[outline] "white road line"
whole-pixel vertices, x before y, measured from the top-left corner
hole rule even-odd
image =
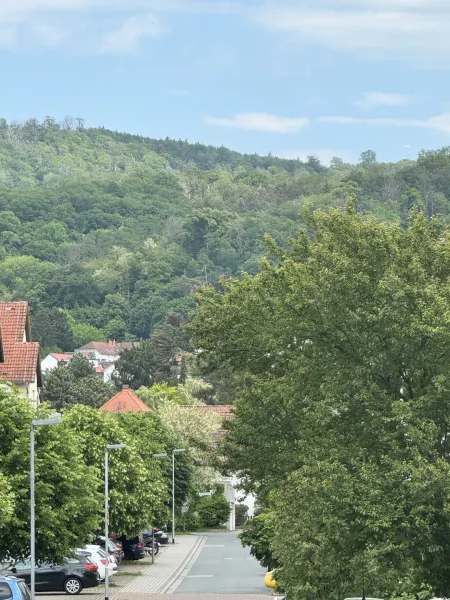
[[[187,575],[186,578],[212,578],[215,576],[213,575]]]

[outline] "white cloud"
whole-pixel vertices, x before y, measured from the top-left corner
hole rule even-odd
[[[317,121],[323,123],[343,125],[357,125],[380,126],[409,127],[415,127],[433,129],[450,135],[450,113],[443,113],[443,114],[425,119],[408,119],[386,118],[366,118],[339,116],[327,116],[318,118]]]
[[[411,96],[406,94],[378,92],[369,92],[361,95],[360,99],[354,102],[354,105],[367,109],[371,109],[379,107],[401,107],[410,104],[412,100]]]
[[[19,48],[18,40],[23,39],[39,45],[62,45],[72,38],[79,50],[80,40],[85,51],[99,51],[118,54],[133,52],[142,37],[158,35],[167,31],[160,25],[157,31],[148,21],[147,14],[152,13],[172,13],[177,16],[183,13],[209,13],[226,14],[240,11],[238,1],[224,0],[0,0],[0,45],[11,48]],[[98,31],[105,31],[114,17],[122,22],[122,26],[115,30],[105,34],[101,39],[101,48],[95,46],[90,42],[86,27],[87,22],[94,24]],[[54,30],[49,32],[49,36],[40,35],[48,25],[50,21]],[[58,35],[58,31],[65,33]]]
[[[240,113],[235,115],[231,118],[224,118],[208,117],[204,120],[209,124],[224,127],[256,131],[261,131],[275,133],[294,133],[306,127],[310,123],[309,119],[300,117],[293,118],[291,117],[285,117],[264,113],[252,112],[250,113]]]
[[[296,43],[321,45],[336,49],[356,52],[379,58],[399,58],[409,60],[423,60],[431,58],[436,62],[450,56],[450,37],[448,33],[448,23],[450,16],[450,2],[446,0],[304,0],[300,2],[292,0],[267,0],[259,11],[255,12],[254,19],[267,29],[284,35]]]
[[[68,34],[67,30],[55,27],[48,24],[40,24],[38,23],[32,27],[32,32],[36,41],[43,46],[57,46],[67,39]]]
[[[319,159],[322,164],[328,165],[333,158],[336,157],[342,158],[345,162],[352,163],[356,162],[355,157],[348,151],[329,148],[321,148],[317,149],[290,149],[272,153],[280,158],[293,159],[299,158],[302,161],[306,161],[309,156],[313,156]]]
[[[125,54],[137,51],[140,40],[146,37],[154,37],[160,35],[165,32],[164,27],[159,23],[154,15],[147,15],[139,17],[131,17],[125,20],[121,26],[116,30],[105,35],[102,41],[100,49],[101,53],[118,54]]]

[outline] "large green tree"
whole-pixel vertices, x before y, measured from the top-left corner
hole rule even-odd
[[[37,427],[35,431],[36,499],[36,555],[39,560],[57,561],[88,541],[93,532],[100,527],[102,498],[99,492],[99,472],[84,463],[79,438],[64,424],[50,427]],[[30,490],[29,486],[30,462],[29,440],[31,420],[36,417],[45,418],[49,413],[48,408],[41,407],[37,413],[26,400],[0,389],[0,561],[15,560],[28,556],[30,551]]]
[[[393,597],[396,593],[417,594],[425,589],[442,596],[450,594],[450,546],[447,534],[450,523],[449,437],[450,337],[448,306],[450,295],[450,235],[438,222],[414,213],[408,230],[357,215],[351,205],[346,211],[316,212],[309,222],[309,234],[301,232],[285,251],[268,240],[273,259],[264,261],[259,275],[223,281],[223,293],[207,287],[198,294],[199,310],[192,326],[195,347],[200,348],[209,369],[229,369],[245,378],[248,384],[241,395],[225,447],[229,469],[240,472],[248,486],[270,500],[278,520],[272,549],[282,565],[280,580],[294,600],[336,598],[361,595],[364,579],[367,593]]]
[[[87,406],[78,405],[66,414],[66,424],[76,435],[84,462],[101,473],[103,469],[105,448],[109,444],[124,443],[127,447],[110,454],[110,526],[112,531],[118,534],[134,535],[147,528],[165,512],[165,502],[167,498],[167,485],[163,477],[160,463],[152,458],[152,454],[165,451],[164,446],[155,439],[154,433],[158,435],[158,428],[163,427],[157,418],[146,418],[146,439],[135,435],[134,427],[127,415],[118,415],[99,411]],[[100,483],[98,490],[100,493],[102,488]]]
[[[44,386],[41,392],[41,400],[49,403],[50,406],[59,411],[68,409],[78,404],[87,405],[96,408],[101,406],[115,394],[114,387],[97,376],[95,369],[90,363],[88,359],[81,355],[75,355],[67,365],[61,363],[44,378]]]

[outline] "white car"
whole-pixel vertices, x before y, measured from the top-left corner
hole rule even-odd
[[[107,562],[106,554],[103,548],[97,545],[87,545],[80,551],[91,554],[91,558],[97,566],[101,581],[105,580],[106,572],[106,566]],[[112,577],[114,571],[117,570],[117,563],[114,570],[114,563],[110,557],[109,572],[109,577]]]

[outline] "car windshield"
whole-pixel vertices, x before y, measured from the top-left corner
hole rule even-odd
[[[103,558],[107,557],[106,556],[106,553],[104,549],[103,548],[99,548],[97,552],[98,552],[99,555]]]
[[[15,565],[12,566],[15,567],[17,570],[22,569],[27,569],[31,568],[31,562],[30,560],[27,560],[16,563]]]

